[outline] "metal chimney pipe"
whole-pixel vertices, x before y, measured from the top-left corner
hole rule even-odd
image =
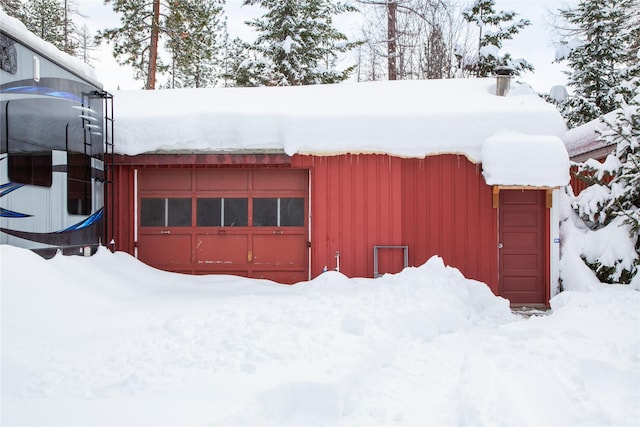
[[[496,67],[494,71],[496,76],[496,96],[506,96],[510,88],[510,82],[513,74],[515,70],[508,66],[500,66]]]

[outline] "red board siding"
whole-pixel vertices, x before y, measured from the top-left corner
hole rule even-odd
[[[473,164],[463,156],[455,155],[443,155],[417,159],[405,159],[402,166],[403,176],[403,206],[404,212],[403,233],[405,244],[409,244],[409,265],[420,265],[434,255],[441,256],[446,264],[458,268],[467,277],[486,282],[497,294],[497,210],[493,209],[491,187],[485,184],[480,165]]]
[[[311,228],[312,255],[311,268],[312,277],[318,275],[325,265],[330,269],[336,268],[336,252],[340,252],[340,271],[349,276],[372,277],[374,269],[373,264],[373,245],[403,245],[401,209],[402,188],[401,159],[383,155],[343,155],[329,157],[295,156],[293,160],[293,167],[309,168],[311,172],[311,209],[312,213]]]
[[[486,282],[497,292],[497,212],[492,207],[491,187],[485,184],[479,166],[472,163],[463,156],[449,155],[435,156],[422,159],[402,159],[384,155],[345,155],[328,157],[294,156],[293,167],[309,168],[311,172],[312,247],[311,276],[318,275],[326,264],[330,269],[336,266],[335,254],[339,250],[341,271],[348,276],[372,277],[374,271],[373,260],[373,245],[409,245],[409,266],[421,265],[433,255],[440,255],[447,264],[459,268],[465,276]],[[382,250],[380,254],[379,272],[394,272],[402,261],[402,250]]]

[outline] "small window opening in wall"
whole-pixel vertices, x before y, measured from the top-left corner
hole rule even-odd
[[[191,226],[191,198],[143,198],[141,201],[141,226],[150,227],[156,226],[163,227],[176,227]]]

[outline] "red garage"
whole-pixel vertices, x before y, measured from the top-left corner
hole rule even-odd
[[[492,94],[493,80],[456,81],[404,82],[287,88],[218,89],[122,93],[117,96],[115,178],[112,234],[116,250],[128,251],[150,265],[167,270],[195,274],[224,273],[295,283],[317,276],[324,268],[337,269],[348,276],[371,277],[419,265],[435,254],[467,276],[487,283],[495,293],[509,298],[514,303],[547,304],[557,281],[557,218],[553,207],[554,189],[569,182],[567,154],[558,136],[565,128],[555,110],[526,90],[502,98]],[[424,105],[413,102],[417,95],[430,101]]]

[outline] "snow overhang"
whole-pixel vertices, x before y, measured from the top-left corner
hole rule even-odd
[[[483,175],[487,184],[496,186],[521,186],[547,188],[559,187],[568,185],[570,180],[570,163],[567,151],[561,139],[557,136],[549,136],[531,135],[514,132],[503,131],[487,138],[482,147],[481,156]]]

